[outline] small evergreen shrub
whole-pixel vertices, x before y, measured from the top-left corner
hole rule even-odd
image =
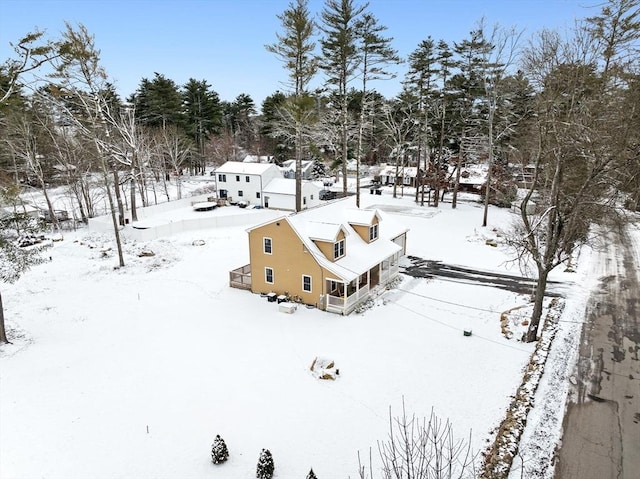
[[[229,453],[225,441],[219,436],[221,435],[217,435],[212,445],[211,453],[213,464],[220,464],[224,462],[228,459]]]
[[[272,479],[274,474],[274,463],[273,458],[271,452],[267,449],[262,449],[258,462],[257,467],[256,475],[257,479]]]
[[[317,479],[317,478],[312,468],[311,467],[310,471],[307,476],[306,479]]]

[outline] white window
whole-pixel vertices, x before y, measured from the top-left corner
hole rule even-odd
[[[311,276],[306,275],[302,275],[302,287],[303,291],[307,292],[311,292],[312,290],[312,280]]]
[[[250,176],[245,176],[245,180],[246,182],[250,182]]]
[[[260,199],[261,196],[260,192],[256,192],[256,198],[259,199]]]
[[[373,224],[375,225],[370,226],[369,231],[369,241],[372,241],[378,238],[378,224]]]
[[[265,267],[265,279],[266,283],[268,283],[273,284],[274,280],[274,273],[273,268],[269,267]]]
[[[239,182],[240,180],[240,175],[236,175],[236,181]]]
[[[263,250],[265,254],[272,254],[272,239],[267,237],[264,237],[263,240]]]
[[[334,259],[337,259],[345,255],[345,240],[343,239],[333,244],[335,245],[334,246]]]
[[[243,197],[243,191],[241,190],[238,191],[238,196],[241,197]]]
[[[218,181],[221,182],[226,182],[226,174],[219,174],[218,177]]]

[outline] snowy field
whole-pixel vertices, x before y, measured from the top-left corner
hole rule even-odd
[[[485,286],[404,276],[398,287],[385,293],[366,312],[343,317],[300,306],[294,314],[280,313],[276,305],[257,295],[228,287],[229,271],[249,262],[246,225],[186,233],[149,242],[125,244],[125,268],[118,270],[112,238],[81,231],[68,233],[44,253],[52,259],[30,270],[15,285],[2,285],[7,326],[20,336],[0,350],[0,476],[4,479],[220,478],[229,479],[253,477],[260,449],[269,448],[274,455],[276,478],[303,478],[312,466],[319,478],[357,478],[357,451],[365,455],[388,435],[389,409],[399,414],[404,397],[408,413],[427,418],[433,408],[438,417],[451,419],[457,438],[471,435],[474,449],[483,450],[502,418],[534,346],[502,337],[499,312],[527,303],[528,297]],[[408,228],[408,254],[449,263],[518,274],[506,248],[486,246],[485,239],[499,239],[492,228],[506,228],[515,216],[510,210],[490,209],[489,228],[481,228],[482,208],[478,203],[464,202],[454,211],[447,202],[438,209],[417,206],[409,195],[394,200],[387,189],[381,197],[364,191],[361,207],[377,206],[402,219]],[[308,369],[316,356],[334,359],[341,373],[337,381],[320,381]],[[211,463],[210,446],[217,433],[225,439],[231,455],[228,463],[216,466]],[[579,282],[578,275],[555,273],[552,279]],[[154,251],[154,257],[137,257],[141,249]]]

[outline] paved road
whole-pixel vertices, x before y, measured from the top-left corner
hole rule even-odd
[[[611,235],[608,248],[601,252],[600,288],[591,295],[587,315],[587,322],[583,328],[579,358],[574,378],[575,387],[564,420],[564,433],[555,472],[555,479],[640,479],[640,332],[640,253],[627,234]]]
[[[524,294],[531,294],[534,290],[536,282],[530,278],[487,271],[472,269],[461,266],[446,264],[439,261],[426,260],[415,256],[407,256],[411,264],[402,268],[402,272],[410,276],[428,278],[434,277],[498,288]],[[552,297],[563,296],[568,284],[558,282],[548,281],[546,295]]]

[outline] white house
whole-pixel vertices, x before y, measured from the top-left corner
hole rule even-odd
[[[272,163],[250,163],[229,161],[216,169],[215,174],[217,185],[218,194],[220,198],[236,201],[245,201],[252,205],[266,206],[263,200],[263,189],[270,181],[276,178],[282,178],[282,174],[278,167]]]
[[[397,167],[394,165],[383,165],[379,173],[380,183],[387,185],[392,185],[394,184],[412,187],[416,187],[417,168],[413,167],[401,166]]]
[[[273,163],[250,163],[229,161],[215,170],[215,176],[217,183],[218,196],[223,199],[227,199],[231,201],[244,201],[251,205],[257,205],[261,207],[295,211],[295,180],[284,178],[281,169]],[[320,204],[320,187],[312,182],[302,181],[302,204],[303,210]]]
[[[254,155],[246,155],[243,160],[244,163],[273,163],[273,156],[268,156],[260,155],[262,156]]]
[[[296,175],[296,160],[287,160],[282,163],[281,170],[285,178],[295,179]],[[313,170],[315,162],[312,160],[306,160],[301,162],[301,178],[304,180],[311,180],[313,177]]]
[[[295,193],[295,179],[275,178],[264,187],[263,192],[264,206],[269,208],[295,211],[296,202]],[[310,181],[302,181],[302,209],[305,209],[317,206],[321,203],[320,198],[320,186]]]

